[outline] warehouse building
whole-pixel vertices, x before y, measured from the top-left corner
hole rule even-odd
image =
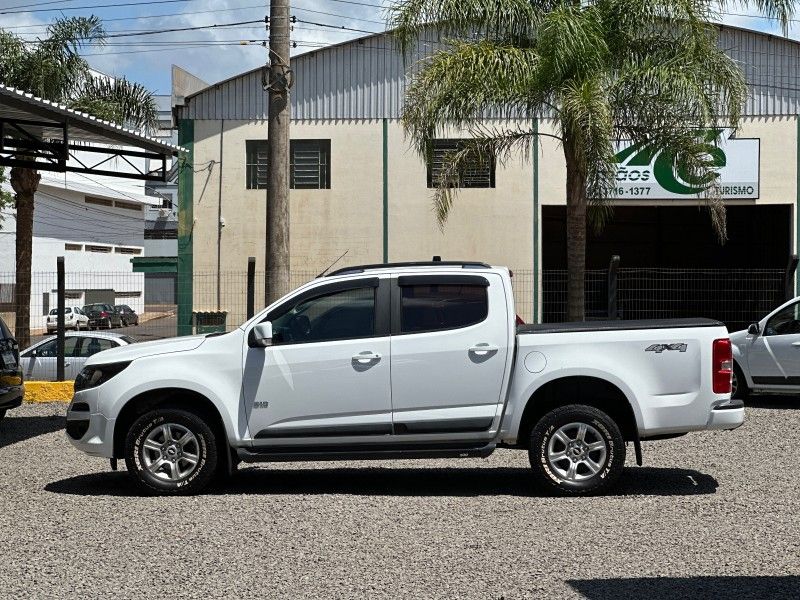
[[[293,57],[291,176],[291,261],[296,284],[311,277],[346,252],[341,264],[429,259],[432,255],[507,265],[515,271],[515,292],[522,317],[532,321],[558,319],[563,307],[566,257],[564,156],[556,140],[543,136],[531,157],[502,164],[477,164],[462,175],[462,188],[445,229],[439,230],[430,202],[437,175],[437,156],[458,145],[461,136],[456,131],[435,143],[430,165],[412,149],[399,120],[410,65],[432,52],[432,44],[422,43],[408,56],[401,56],[389,36],[378,34]],[[658,155],[647,157],[621,142],[613,220],[600,234],[591,234],[588,246],[589,316],[605,311],[605,271],[613,254],[621,257],[620,299],[623,316],[675,316],[676,309],[738,322],[772,304],[782,292],[784,267],[797,245],[800,44],[786,39],[727,26],[721,28],[720,45],[743,67],[750,87],[740,130],[719,132],[716,150],[727,213],[728,242],[718,243],[698,187],[692,187],[671,171],[658,168]],[[189,161],[179,174],[179,295],[183,303],[182,325],[189,310],[226,310],[234,322],[243,318],[244,285],[231,284],[230,273],[245,271],[247,256],[257,257],[257,272],[263,272],[265,248],[267,103],[259,68],[183,96],[173,93],[180,145],[189,151]],[[546,119],[530,125],[547,134],[554,126]]]

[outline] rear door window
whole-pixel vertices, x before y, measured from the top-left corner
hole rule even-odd
[[[89,357],[102,351],[116,347],[118,344],[107,338],[93,338],[84,338],[83,341],[80,352],[80,357]]]
[[[476,324],[486,319],[488,312],[487,286],[483,285],[457,284],[433,284],[401,285],[401,320],[400,329],[401,333],[416,333],[461,328]]]

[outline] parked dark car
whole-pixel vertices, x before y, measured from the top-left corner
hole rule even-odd
[[[127,305],[118,305],[114,307],[120,314],[121,318],[121,322],[123,327],[131,325],[139,325],[139,317],[133,309]]]
[[[95,303],[83,307],[82,311],[89,319],[89,328],[103,328],[110,329],[113,327],[122,327],[121,315],[113,305],[102,303]]]
[[[0,317],[0,421],[5,415],[7,410],[20,406],[24,397],[23,375],[20,365],[18,345],[4,321]]]

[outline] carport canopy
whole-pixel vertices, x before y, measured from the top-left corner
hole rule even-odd
[[[151,181],[167,181],[169,158],[178,155],[183,149],[174,145],[92,116],[43,99],[17,89],[0,85],[0,166],[32,168],[45,171],[72,172]],[[115,158],[120,158],[132,167],[132,172],[123,172],[110,168],[109,163]],[[97,160],[88,160],[86,156],[95,156]],[[141,164],[150,165],[142,169]],[[155,163],[155,169],[148,168]],[[82,157],[75,156],[79,152]]]

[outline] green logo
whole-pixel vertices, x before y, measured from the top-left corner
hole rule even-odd
[[[646,182],[653,178],[665,190],[673,194],[688,195],[695,195],[709,188],[716,178],[715,173],[709,173],[704,176],[695,176],[682,164],[675,152],[656,147],[651,144],[643,143],[630,146],[617,153],[615,157],[620,166],[617,173],[617,182]],[[715,144],[723,129],[710,129],[700,133],[699,139],[703,142],[702,148],[709,157],[708,162],[710,167],[717,169],[725,166],[727,161],[724,151]]]

